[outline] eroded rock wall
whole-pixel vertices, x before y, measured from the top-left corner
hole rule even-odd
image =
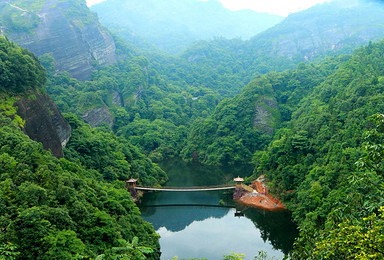
[[[65,71],[69,72],[71,76],[80,80],[85,80],[89,79],[93,70],[95,65],[107,65],[116,62],[115,51],[115,45],[112,37],[109,32],[100,25],[95,15],[93,20],[92,14],[88,13],[88,17],[86,21],[71,16],[70,8],[74,8],[71,2],[67,1],[53,0],[47,0],[43,8],[36,13],[40,20],[36,28],[30,32],[18,32],[3,28],[3,32],[9,37],[9,39],[16,42],[23,47],[33,52],[38,56],[48,53],[54,57],[57,71]],[[85,6],[84,12],[90,12]],[[13,4],[11,8],[17,8]],[[20,13],[21,17],[24,14]]]
[[[61,114],[56,106],[48,95],[40,93],[36,91],[33,91],[18,98],[18,100],[15,105],[18,107],[18,114],[25,122],[23,131],[33,140],[40,142],[43,144],[44,149],[52,151],[53,155],[59,158],[63,156],[63,148],[69,140],[71,133],[71,128],[69,124]]]

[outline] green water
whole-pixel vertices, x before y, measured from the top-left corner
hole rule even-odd
[[[222,255],[232,252],[245,253],[248,259],[252,259],[261,250],[265,251],[272,257],[283,258],[292,248],[293,241],[297,234],[296,226],[291,222],[291,216],[288,211],[274,212],[251,208],[236,204],[232,199],[232,191],[210,191],[208,192],[146,192],[140,206],[143,218],[152,223],[161,237],[160,242],[162,255],[160,259],[170,259],[175,256],[182,258],[192,258],[222,259]],[[236,167],[212,167],[195,164],[187,164],[178,158],[162,162],[160,166],[167,172],[169,179],[167,186],[183,187],[190,186],[201,186],[225,184],[237,176],[250,176],[253,168],[248,166]],[[234,214],[239,213],[240,217]]]

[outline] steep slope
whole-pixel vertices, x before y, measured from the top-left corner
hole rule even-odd
[[[63,157],[63,152],[62,150],[68,141],[71,134],[71,129],[69,125],[60,113],[56,106],[50,98],[44,91],[43,87],[45,83],[45,72],[35,56],[26,50],[21,48],[10,42],[3,37],[0,37],[0,66],[2,69],[0,73],[0,101],[1,99],[0,111],[8,111],[8,116],[16,117],[16,111],[13,106],[17,107],[17,114],[23,121],[19,121],[23,128],[23,131],[29,135],[31,139],[42,142],[45,149],[50,149],[56,157]]]
[[[333,53],[349,52],[359,46],[365,45],[370,41],[377,41],[384,38],[384,6],[380,3],[375,1],[359,0],[336,0],[319,5],[317,5],[307,10],[289,15],[285,20],[276,26],[252,38],[248,43],[249,53],[264,53],[287,57],[292,59],[296,58],[300,60],[310,60],[325,55],[329,55]]]
[[[377,1],[359,0],[336,0],[328,3],[324,3],[303,11],[290,15],[280,23],[247,41],[226,41],[219,39],[212,41],[202,41],[194,44],[180,56],[192,65],[216,68],[231,68],[248,80],[247,83],[258,75],[273,71],[282,71],[288,69],[292,69],[301,62],[320,59],[330,55],[345,54],[350,53],[358,47],[366,44],[370,41],[377,41],[384,38],[384,5]]]
[[[73,129],[72,139],[68,143],[64,158],[57,159],[62,153],[62,147],[68,140],[71,129],[68,124],[44,90],[46,78],[44,70],[35,56],[30,52],[10,42],[4,37],[0,37],[0,214],[0,241],[1,255],[5,254],[13,259],[62,259],[95,258],[102,253],[105,257],[116,258],[116,253],[112,248],[121,246],[139,239],[139,245],[150,247],[146,252],[147,259],[159,259],[159,237],[155,232],[152,225],[143,220],[125,185],[125,180],[131,177],[136,177],[145,185],[155,185],[167,179],[165,173],[127,141],[101,129],[93,129],[72,115],[66,115]],[[125,252],[130,259],[132,252]],[[51,149],[54,154],[42,148]]]
[[[45,150],[51,150],[54,156],[59,157],[63,157],[63,149],[69,140],[71,135],[71,127],[61,114],[56,106],[48,94],[42,93],[39,91],[32,91],[18,97],[15,104],[17,107],[17,113],[25,122],[23,130],[31,139],[42,143]]]
[[[218,104],[214,112],[209,118],[193,124],[189,133],[186,144],[181,152],[184,159],[191,160],[197,160],[209,164],[224,165],[238,163],[249,163],[254,153],[264,148],[270,141],[276,130],[291,120],[292,112],[296,109],[302,98],[312,92],[313,88],[319,84],[338,67],[341,61],[349,57],[338,57],[332,59],[328,59],[319,64],[300,65],[297,69],[280,73],[271,73],[258,77],[242,89],[242,93],[232,98],[226,99]]]
[[[214,37],[239,38],[247,39],[268,28],[281,21],[282,17],[270,14],[253,12],[255,11],[245,10],[233,12],[226,9],[218,2],[213,0],[207,1],[185,0],[181,1],[173,0],[165,0],[161,1],[151,0],[132,0],[128,1],[116,0],[109,0],[92,6],[91,9],[97,12],[102,22],[122,37],[130,42],[137,43],[141,36],[146,41],[153,44],[159,48],[174,54],[180,52],[193,42],[197,40],[208,40]]]
[[[383,196],[383,124],[384,56],[384,41],[360,49],[331,75],[319,85],[314,88],[311,94],[304,98],[294,113],[286,129],[281,129],[265,152],[257,153],[254,159],[257,164],[255,171],[259,174],[266,174],[277,191],[283,191],[280,195],[289,201],[288,205],[302,229],[301,239],[296,250],[296,259],[321,259],[330,252],[336,259],[351,259],[353,254],[374,254],[383,250],[383,245],[378,243],[376,248],[343,245],[337,237],[331,237],[333,232],[342,232],[343,237],[350,237],[355,227],[364,226],[359,232],[363,234],[369,234],[372,227],[363,223],[367,217],[384,205]],[[347,241],[357,241],[360,239],[348,239]],[[378,259],[384,257],[379,252]],[[319,241],[329,239],[333,241]]]
[[[2,231],[0,235],[0,247],[14,246],[12,252],[7,253],[17,255],[21,259],[59,259],[94,258],[101,254],[112,255],[111,248],[120,246],[125,241],[131,241],[136,235],[140,240],[140,245],[148,246],[157,251],[159,250],[158,236],[155,232],[152,225],[144,221],[123,182],[116,182],[112,185],[101,182],[95,170],[88,170],[79,163],[71,162],[65,159],[58,160],[50,153],[42,149],[41,145],[31,140],[23,133],[17,125],[0,113],[0,213],[1,217],[0,226]],[[158,253],[150,254],[148,259],[159,259]]]
[[[69,72],[71,76],[82,80],[90,78],[91,73],[97,65],[107,65],[115,62],[115,45],[111,35],[98,22],[97,17],[88,10],[84,0],[70,0],[66,1],[54,0],[35,1],[15,0],[0,3],[0,25],[2,29],[2,33],[12,40],[31,51],[38,56],[48,53],[54,57],[56,70]]]

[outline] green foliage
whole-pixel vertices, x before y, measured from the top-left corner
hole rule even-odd
[[[25,123],[25,122],[20,116],[16,114],[17,110],[16,106],[14,106],[15,98],[10,98],[5,96],[3,97],[0,96],[0,113],[1,113],[9,117],[13,118],[13,121],[17,123],[20,127],[23,127]]]
[[[315,86],[325,80],[327,76],[334,72],[340,62],[344,61],[346,57],[329,59],[317,65],[312,64],[308,65],[302,64],[295,70],[282,73],[271,73],[257,78],[245,87],[241,94],[231,99],[227,99],[219,103],[211,117],[201,121],[196,121],[192,127],[186,144],[182,151],[183,159],[197,159],[205,163],[218,165],[222,164],[245,163],[251,161],[252,154],[263,149],[271,141],[271,137],[274,132],[291,120],[292,112],[296,110],[300,100],[313,91]],[[305,142],[307,134],[304,130],[293,137],[293,146],[287,149],[295,150],[293,154],[289,155],[292,151],[284,153],[294,158],[294,154],[307,152],[308,148]]]
[[[380,214],[378,217],[375,213],[365,218],[363,218],[361,222],[356,225],[354,222],[347,219],[338,225],[338,227],[330,231],[326,238],[322,239],[321,241],[317,242],[312,255],[309,259],[325,259],[329,258],[346,259],[382,259],[384,256],[384,236],[383,232],[384,228],[384,214],[383,216],[384,207],[380,207]]]
[[[111,249],[106,251],[105,254],[99,255],[96,259],[96,260],[103,259],[124,259],[129,260],[131,259],[144,260],[148,258],[145,256],[154,252],[152,248],[143,246],[139,246],[138,243],[139,239],[135,236],[130,243],[122,239],[119,240],[120,246],[118,247],[114,247]]]
[[[370,118],[373,125],[372,129],[365,132],[364,135],[365,142],[363,143],[363,147],[366,152],[365,157],[360,159],[357,163],[357,166],[360,168],[372,170],[383,175],[384,173],[383,165],[384,157],[384,114],[375,114]]]
[[[267,252],[262,250],[261,249],[258,253],[258,255],[254,257],[254,260],[275,260],[277,259],[273,256],[274,257],[269,257]],[[283,258],[286,259],[286,257]]]
[[[225,255],[223,256],[223,260],[243,260],[245,258],[245,254],[241,253],[235,253],[231,252],[229,255]]]
[[[71,19],[71,21],[81,28],[93,24],[96,20],[97,22],[97,16],[89,10],[87,6],[85,1],[81,0],[60,0],[63,2],[68,2],[70,3],[69,7],[66,11],[65,14],[67,17]]]
[[[29,8],[40,8],[40,1],[13,1],[13,6],[9,3],[0,3],[0,24],[7,32],[24,33],[33,33],[33,32],[41,21],[39,17],[35,13],[31,12]],[[22,10],[27,9],[28,10]]]
[[[10,92],[19,93],[34,88],[42,88],[46,80],[45,75],[45,71],[38,61],[36,57],[30,52],[17,46],[13,43],[9,42],[6,38],[0,36],[0,92]]]
[[[186,138],[188,126],[193,125],[194,120],[205,117],[212,112],[219,100],[217,92],[202,86],[198,87],[190,86],[182,79],[184,75],[180,75],[166,83],[168,79],[157,71],[157,64],[143,57],[130,57],[115,65],[103,68],[93,74],[93,81],[82,82],[69,78],[67,74],[51,75],[48,86],[48,92],[56,102],[61,111],[75,113],[80,117],[86,112],[96,108],[108,108],[114,117],[113,131],[118,135],[123,137],[136,146],[153,160],[160,160],[168,156],[177,155],[182,149]],[[43,61],[50,71],[51,63],[49,57],[43,57]]]
[[[133,202],[124,182],[116,182],[112,185],[101,182],[97,177],[101,175],[95,170],[87,169],[78,162],[71,162],[66,159],[56,159],[50,153],[43,150],[42,145],[32,141],[9,119],[0,114],[0,227],[2,231],[0,237],[0,245],[11,241],[20,253],[20,258],[27,259],[52,259],[53,255],[57,259],[79,258],[83,256],[94,257],[108,249],[119,245],[119,239],[131,240],[136,236],[140,238],[140,246],[145,245],[158,250],[158,236],[154,231],[152,226],[141,219],[138,209]]]
[[[158,166],[154,165],[151,161],[138,151],[138,149],[123,138],[97,128],[93,129],[88,125],[79,121],[72,115],[67,116],[73,129],[71,139],[64,151],[66,158],[71,161],[79,161],[84,166],[89,169],[95,170],[102,175],[102,179],[111,182],[117,180],[125,181],[130,178],[137,178],[142,184],[150,186],[165,182],[167,178],[166,174]]]
[[[336,258],[351,259],[382,259],[384,256],[384,249],[383,230],[384,224],[382,212],[379,217],[375,214],[363,219],[362,223],[355,225],[351,221],[347,220],[339,224],[337,229],[331,230],[327,238],[317,243],[313,253],[312,259],[336,257]],[[383,212],[384,208],[382,207],[380,211]]]
[[[44,4],[48,1],[46,0],[36,0],[32,1],[24,0],[11,0],[12,4],[23,9],[25,9],[32,12],[37,12],[41,10],[44,6]]]
[[[0,245],[0,259],[3,260],[13,260],[17,259],[18,255],[20,255],[20,252],[17,252],[17,247],[11,243],[9,242],[6,244],[4,244]]]

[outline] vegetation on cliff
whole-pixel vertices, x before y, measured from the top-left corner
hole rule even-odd
[[[254,162],[256,175],[265,174],[270,181],[271,191],[284,200],[302,230],[292,254],[293,259],[327,258],[382,258],[382,244],[383,168],[383,116],[383,112],[384,68],[384,42],[372,43],[352,54],[326,58],[317,63],[298,63],[307,59],[322,58],[328,54],[346,53],[369,38],[360,30],[362,39],[334,37],[339,45],[331,50],[325,46],[307,44],[313,39],[303,32],[292,36],[289,32],[304,18],[317,25],[311,18],[321,13],[324,20],[332,3],[291,17],[279,26],[248,41],[219,39],[195,43],[179,57],[170,57],[159,53],[138,51],[118,40],[119,63],[95,70],[90,81],[79,81],[64,73],[56,73],[53,59],[49,54],[40,57],[48,73],[48,89],[74,130],[63,159],[56,159],[39,144],[30,140],[20,129],[25,123],[15,113],[13,95],[44,86],[45,72],[32,54],[0,37],[0,111],[0,214],[0,248],[19,252],[19,258],[51,258],[92,257],[109,254],[113,248],[136,243],[158,250],[158,238],[151,225],[143,221],[122,181],[130,177],[138,177],[143,184],[156,185],[166,180],[166,174],[142,153],[155,160],[160,160],[168,156],[181,155],[187,160],[198,160],[204,163],[219,165]],[[382,37],[377,18],[382,19],[382,10],[377,8],[370,19],[357,19],[375,37]],[[32,24],[17,21],[16,16],[1,17],[1,22],[30,33],[34,29],[33,17],[24,16]],[[78,119],[90,120],[85,116],[93,110],[108,119],[93,128]],[[353,6],[333,10],[332,24],[342,11],[344,22],[354,18]],[[80,9],[68,9],[81,18],[84,1],[71,1]],[[289,48],[292,41],[302,43],[301,48]],[[279,45],[270,44],[282,38],[290,39]],[[377,5],[369,3],[365,7],[370,10]],[[326,24],[321,30],[329,33]],[[33,8],[40,9],[39,0]],[[0,8],[11,8],[3,4]]]
[[[36,88],[42,88],[46,81],[45,71],[34,54],[25,49],[19,47],[15,44],[9,41],[5,37],[0,37],[0,92],[10,91],[16,93],[23,92],[29,89]]]
[[[1,253],[21,259],[65,259],[90,257],[94,258],[99,254],[112,255],[111,249],[138,238],[141,245],[152,248],[153,253],[146,255],[156,260],[159,251],[158,236],[155,232],[152,225],[142,220],[139,211],[125,187],[125,180],[130,177],[138,177],[144,184],[153,185],[166,179],[165,173],[125,140],[101,129],[93,129],[77,120],[75,116],[67,115],[74,131],[72,140],[68,145],[66,158],[58,159],[49,151],[45,151],[42,144],[31,140],[22,130],[25,122],[18,117],[14,102],[25,96],[31,99],[37,99],[29,94],[36,89],[44,90],[45,72],[33,54],[15,45],[4,38],[0,38],[1,89],[0,122],[0,240]]]
[[[88,170],[79,163],[71,162],[66,159],[57,159],[49,152],[43,150],[42,145],[31,140],[9,119],[0,114],[0,226],[2,231],[0,237],[0,244],[13,243],[21,259],[50,259],[54,257],[58,259],[65,259],[85,257],[94,257],[110,248],[120,246],[119,239],[131,241],[135,236],[139,237],[141,243],[154,249],[159,250],[158,235],[154,233],[153,227],[141,219],[139,211],[135,205],[123,182],[115,182],[111,184],[104,183],[97,177],[101,174],[94,170]]]

